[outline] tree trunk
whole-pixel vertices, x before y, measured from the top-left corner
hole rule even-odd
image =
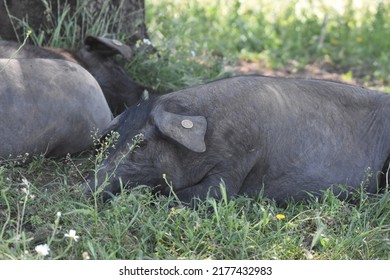
[[[145,20],[145,5],[144,0],[114,0],[110,1],[102,0],[70,0],[66,1],[48,0],[0,0],[0,39],[23,41],[27,27],[33,30],[36,35],[44,31],[45,38],[51,36],[60,20],[58,16],[62,14],[57,11],[65,11],[66,8],[64,3],[68,3],[69,7],[69,15],[77,13],[77,7],[83,6],[84,12],[88,15],[90,19],[97,19],[104,6],[108,15],[117,15],[117,19],[109,23],[107,30],[114,34],[125,34],[125,40],[128,45],[133,46],[139,40],[147,38],[147,34]],[[86,33],[91,26],[81,26],[85,23],[85,19],[77,18],[77,26]],[[86,34],[79,34],[83,38],[77,38],[81,42]],[[61,2],[61,7],[56,6],[58,2]],[[100,36],[107,34],[89,34]],[[86,23],[92,25],[93,21]]]

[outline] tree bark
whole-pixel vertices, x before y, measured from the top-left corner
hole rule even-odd
[[[113,0],[109,1],[103,0],[70,0],[66,1],[48,0],[0,0],[0,38],[7,40],[15,40],[22,41],[25,36],[26,28],[21,21],[25,21],[32,30],[37,34],[43,30],[46,34],[50,36],[50,30],[54,30],[53,15],[57,15],[58,10],[62,11],[64,7],[64,3],[68,3],[70,8],[70,13],[75,13],[78,3],[85,4],[85,8],[90,16],[93,18],[98,15],[104,5],[109,4],[109,9],[114,15],[115,13],[120,17],[121,25],[114,21],[109,28],[114,34],[126,34],[125,42],[132,47],[139,40],[148,38],[145,21],[145,5],[144,0]],[[60,2],[61,7],[57,7],[57,2]],[[103,34],[92,34],[99,36],[105,35]],[[81,41],[85,38],[78,38]],[[77,25],[81,25],[80,20]],[[84,26],[83,30],[88,30]],[[82,34],[83,37],[88,34]]]

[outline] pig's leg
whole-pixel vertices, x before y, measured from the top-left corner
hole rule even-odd
[[[204,201],[208,197],[212,197],[218,199],[222,199],[221,186],[225,186],[225,189],[227,198],[231,198],[238,194],[242,184],[247,175],[249,171],[235,169],[230,171],[218,172],[218,170],[211,170],[207,176],[201,181],[198,184],[186,187],[186,188],[175,191],[179,199],[184,202],[191,202],[193,198],[197,198]]]
[[[212,168],[202,180],[198,184],[186,187],[175,191],[179,199],[184,202],[192,202],[193,198],[199,198],[200,200],[204,200],[208,197],[212,197],[218,199],[222,199],[221,185],[225,185],[226,196],[229,198],[236,196],[239,192],[245,179],[256,164],[258,160],[258,153],[247,153],[239,157],[225,158]]]

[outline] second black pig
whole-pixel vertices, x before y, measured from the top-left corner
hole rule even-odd
[[[111,110],[115,114],[119,114],[126,108],[138,102],[146,88],[133,81],[125,71],[112,57],[117,54],[128,60],[132,57],[132,52],[130,47],[117,40],[113,40],[105,38],[92,36],[88,36],[85,40],[85,45],[76,52],[55,48],[46,48],[30,45],[25,45],[19,49],[19,44],[15,42],[5,41],[0,41],[0,58],[13,58],[17,59],[24,58],[43,58],[62,59],[80,64],[83,67],[95,77],[103,92]]]

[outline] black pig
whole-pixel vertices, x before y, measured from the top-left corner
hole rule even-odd
[[[132,53],[131,48],[119,41],[100,37],[88,36],[85,40],[85,44],[82,48],[75,52],[62,49],[50,48],[46,48],[30,45],[25,45],[18,51],[19,44],[15,42],[5,41],[0,41],[0,58],[14,58],[18,59],[23,58],[41,58],[62,59],[77,63],[82,66],[95,77],[104,94],[112,112],[116,114],[124,111],[126,107],[130,106],[138,102],[146,88],[134,82],[125,71],[112,57],[118,53],[128,60],[132,57]]]
[[[49,59],[0,59],[0,161],[26,154],[33,156],[43,154],[47,156],[61,157],[71,153],[76,153],[93,146],[92,132],[96,131],[100,132],[112,121],[112,114],[101,89],[92,75],[79,65],[65,60]]]
[[[318,195],[329,186],[341,184],[352,190],[357,189],[367,177],[367,191],[374,193],[377,189],[377,181],[382,170],[388,170],[386,165],[390,152],[390,95],[354,86],[329,81],[264,77],[260,76],[242,76],[217,81],[171,93],[130,108],[116,119],[111,128],[116,128],[120,135],[118,142],[109,155],[101,164],[96,174],[91,174],[84,186],[87,191],[94,191],[101,186],[105,193],[105,198],[120,191],[121,183],[129,189],[139,184],[147,184],[163,194],[169,194],[172,186],[175,193],[183,202],[189,202],[195,197],[204,199],[208,196],[221,198],[219,184],[224,181],[227,197],[233,197],[240,194],[255,196],[262,192],[267,196],[281,203],[290,198],[301,200],[307,198],[309,192]],[[129,149],[135,136],[142,140],[135,149]],[[346,195],[335,188],[334,192],[344,199]],[[376,175],[371,178],[366,174],[369,170]]]

